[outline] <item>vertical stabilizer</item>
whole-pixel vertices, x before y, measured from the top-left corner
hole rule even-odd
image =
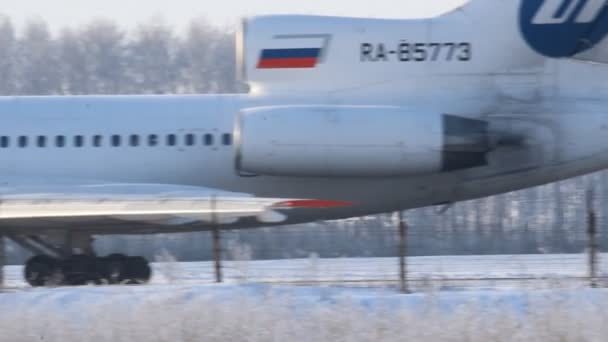
[[[520,28],[523,36],[528,44],[537,52],[542,55],[555,58],[572,57],[578,54],[591,50],[604,41],[608,31],[608,0],[521,0],[520,9]]]
[[[608,0],[473,0],[454,11],[454,13],[461,12],[478,20],[486,19],[500,26],[504,32],[511,32],[510,27],[517,25],[517,32],[530,48],[544,57],[557,58],[568,58],[598,48],[598,45],[606,44],[606,37],[608,33]],[[514,13],[516,17],[515,22],[505,23],[505,19],[511,21]]]

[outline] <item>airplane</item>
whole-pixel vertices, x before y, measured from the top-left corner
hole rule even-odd
[[[236,38],[239,79],[250,88],[247,94],[203,95],[0,97],[0,233],[35,254],[25,265],[24,278],[32,286],[96,283],[147,282],[151,276],[149,262],[140,256],[96,256],[92,237],[107,234],[150,234],[204,231],[219,225],[226,230],[347,218],[464,201],[535,186],[608,168],[608,51],[608,0],[473,0],[458,8],[434,18],[397,20],[291,15],[258,16],[244,19]]]

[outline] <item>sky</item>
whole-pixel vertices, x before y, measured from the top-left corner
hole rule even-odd
[[[466,0],[305,0],[301,1],[289,0],[89,0],[0,0],[0,14],[10,16],[18,28],[33,18],[40,18],[46,21],[54,31],[64,27],[78,26],[97,18],[113,19],[121,26],[128,29],[135,27],[138,23],[161,20],[179,30],[184,27],[186,22],[194,18],[204,18],[216,25],[234,28],[240,17],[261,14],[312,14],[371,17],[403,18],[421,16],[430,16],[441,13],[466,2]]]

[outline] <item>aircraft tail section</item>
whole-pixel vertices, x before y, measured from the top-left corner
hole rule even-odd
[[[420,79],[427,79],[432,75],[451,76],[517,72],[541,67],[550,58],[575,58],[597,62],[608,63],[608,0],[473,0],[454,11],[434,18],[398,20],[390,20],[309,16],[267,16],[246,19],[238,35],[239,74],[242,80],[250,85],[253,92],[318,92],[357,88],[373,84],[387,84],[396,80],[418,85]]]
[[[540,55],[551,58],[569,58],[595,50],[590,54],[586,54],[585,58],[591,60],[608,60],[608,39],[605,39],[608,34],[608,0],[472,0],[454,12],[461,11],[476,18],[488,17],[496,21],[496,25],[504,25],[505,14],[515,12],[517,17],[516,22],[521,36],[529,46]],[[504,32],[510,32],[507,28],[513,24],[501,27]]]
[[[522,0],[520,6],[519,24],[523,36],[526,41],[535,51],[544,56],[554,58],[568,58],[578,56],[588,60],[608,61],[608,42],[605,38],[608,34],[608,0]]]
[[[238,74],[241,80],[249,84],[253,93],[284,92],[293,93],[322,92],[365,87],[370,84],[387,84],[397,81],[419,85],[419,80],[434,75],[465,75],[503,72],[540,64],[543,59],[533,53],[522,39],[517,26],[517,6],[513,5],[512,0],[484,0],[472,2],[454,12],[433,18],[394,20],[312,16],[264,16],[245,19],[237,35],[237,50]],[[488,13],[499,13],[498,19]],[[401,92],[401,87],[390,91]]]

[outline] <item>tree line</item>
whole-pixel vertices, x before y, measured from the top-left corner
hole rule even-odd
[[[58,33],[52,34],[47,24],[41,20],[30,20],[18,34],[9,18],[0,16],[0,95],[125,94],[167,94],[236,92],[238,87],[235,78],[235,59],[233,33],[215,27],[202,20],[191,20],[184,35],[177,35],[172,28],[161,21],[147,22],[128,33],[110,20],[96,20],[82,27],[61,29]]]

